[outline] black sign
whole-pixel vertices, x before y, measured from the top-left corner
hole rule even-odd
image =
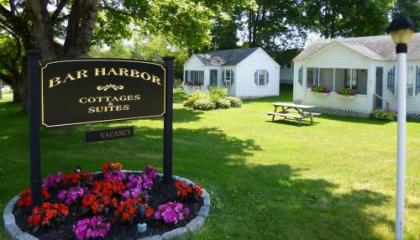
[[[166,70],[161,64],[131,60],[103,59],[74,59],[46,63],[41,72],[41,105],[42,109],[41,114],[42,124],[47,127],[52,127],[99,122],[163,116],[165,108]]]
[[[110,140],[124,138],[132,137],[134,134],[134,128],[132,127],[126,127],[124,128],[116,128],[87,132],[86,135],[86,142],[88,143],[100,141]]]

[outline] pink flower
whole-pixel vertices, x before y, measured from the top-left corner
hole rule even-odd
[[[91,218],[86,218],[78,221],[74,226],[73,224],[73,231],[76,236],[76,240],[84,240],[92,238],[104,238],[110,230],[111,226],[111,224],[106,222],[99,216],[95,216]]]
[[[162,219],[165,223],[170,224],[176,224],[184,219],[189,216],[190,212],[190,210],[181,203],[175,202],[168,202],[168,203],[160,205],[157,210],[154,214],[154,218],[160,220],[158,219]]]

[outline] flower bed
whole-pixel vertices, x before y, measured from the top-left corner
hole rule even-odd
[[[24,232],[12,232],[15,224],[18,229],[29,233],[39,239],[47,240],[52,239],[75,239],[79,240],[92,239],[136,239],[148,236],[166,234],[181,229],[185,232],[196,230],[204,223],[204,218],[208,216],[209,206],[209,200],[208,195],[202,187],[187,180],[176,177],[170,184],[164,184],[162,177],[153,167],[147,166],[143,172],[123,172],[121,163],[107,163],[103,165],[101,173],[76,172],[67,174],[59,173],[50,175],[43,180],[43,205],[33,208],[31,206],[32,201],[30,189],[25,189],[15,200],[15,207],[9,205],[5,208],[3,217],[7,231],[17,239]],[[147,224],[147,231],[141,233],[140,224],[142,228]],[[199,224],[190,225],[198,221]]]

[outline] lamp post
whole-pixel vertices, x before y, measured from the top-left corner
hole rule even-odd
[[[407,45],[415,31],[414,25],[410,19],[404,17],[400,17],[393,20],[387,29],[387,31],[391,36],[393,41],[396,45],[396,50],[398,65],[397,64],[398,76],[398,142],[397,175],[396,206],[396,220],[395,224],[396,238],[398,240],[403,240],[404,226],[404,210],[405,188],[406,146],[406,118],[407,80],[407,75],[406,58],[408,47]]]

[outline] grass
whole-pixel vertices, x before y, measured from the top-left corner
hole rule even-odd
[[[305,125],[300,127],[293,123],[283,122],[273,122],[263,113],[272,110],[271,103],[275,101],[291,101],[291,89],[284,88],[281,97],[276,97],[245,101],[243,108],[205,112],[182,109],[182,97],[178,94],[175,99],[174,122],[174,173],[187,177],[200,183],[208,189],[212,198],[212,208],[209,220],[200,234],[193,239],[393,239],[395,195],[396,124],[370,120],[356,120],[327,117],[316,118],[316,125]],[[57,171],[70,171],[79,165],[88,170],[97,170],[103,161],[122,161],[127,169],[138,169],[149,163],[162,168],[162,119],[155,119],[81,126],[42,131],[42,165],[43,175]],[[28,157],[28,121],[20,106],[2,102],[0,108],[0,209],[12,197],[28,185],[29,162]],[[406,239],[420,239],[420,139],[420,123],[410,122],[408,126],[408,149],[406,191]],[[124,125],[135,125],[135,138],[88,144],[84,144],[84,131]],[[0,238],[6,238],[5,234],[0,234]]]
[[[0,103],[3,102],[7,102],[12,101],[13,97],[13,94],[10,92],[6,93],[3,93],[2,96],[1,100],[0,98]]]

